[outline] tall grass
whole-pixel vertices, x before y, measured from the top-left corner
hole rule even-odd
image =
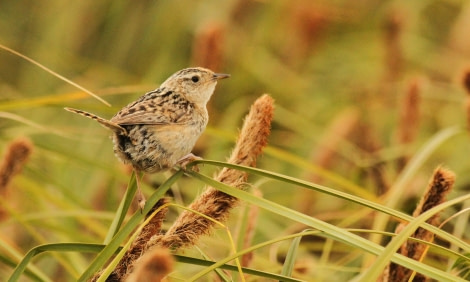
[[[154,203],[165,196],[167,212],[154,236],[167,232],[179,217],[202,218],[190,203],[206,192],[206,185],[236,200],[237,206],[222,217],[210,216],[204,220],[216,226],[180,251],[173,246],[153,269],[167,273],[169,281],[197,279],[203,281],[221,280],[258,281],[263,279],[316,281],[385,280],[389,264],[402,266],[416,279],[421,275],[444,281],[469,279],[469,182],[469,98],[470,40],[467,34],[470,4],[463,0],[403,1],[253,1],[249,0],[217,1],[42,1],[1,1],[0,6],[0,44],[7,48],[0,48],[0,214],[0,277],[18,276],[23,281],[73,281],[90,277],[103,269],[113,255],[124,255],[144,227],[145,215],[134,204],[132,172],[113,156],[109,133],[95,124],[64,112],[63,107],[81,108],[109,118],[124,105],[159,85],[172,72],[195,64],[233,75],[219,85],[209,104],[210,125],[193,150],[205,159],[198,164],[201,172],[172,172],[144,176],[144,191]],[[226,162],[250,106],[263,93],[270,93],[276,103],[268,144],[254,169],[248,164]],[[445,201],[440,201],[422,213],[414,213],[437,166],[446,167],[457,176]],[[212,175],[231,169],[249,176],[240,190]],[[411,245],[427,248],[421,257],[407,257],[403,249]],[[28,156],[14,157],[18,142],[24,145]],[[110,108],[79,88],[83,87],[111,104]],[[424,229],[434,234],[432,241],[415,235]],[[398,224],[403,232],[395,233]],[[46,71],[31,60],[52,71]]]

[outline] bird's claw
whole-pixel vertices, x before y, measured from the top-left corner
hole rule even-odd
[[[198,160],[202,160],[202,158],[194,155],[194,154],[191,153],[182,158],[177,162],[177,165],[181,167],[184,170],[188,170],[187,166],[194,161]],[[192,168],[191,169],[196,172],[199,172],[199,168],[198,165],[194,165],[190,167]]]

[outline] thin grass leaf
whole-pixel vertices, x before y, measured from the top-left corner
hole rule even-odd
[[[60,213],[52,211],[44,212],[37,212],[29,214],[25,214],[23,217],[24,222],[42,221],[46,219],[59,218],[65,218],[82,219],[86,220],[93,219],[97,219],[109,221],[112,221],[114,214],[106,211],[84,210],[67,210],[65,211],[61,211]],[[11,218],[1,223],[1,225],[12,223],[13,221]]]
[[[202,277],[212,271],[218,268],[223,268],[222,266],[238,257],[240,257],[245,254],[270,245],[278,243],[285,240],[293,239],[300,236],[311,235],[324,236],[325,234],[320,231],[305,231],[307,232],[298,233],[284,236],[280,238],[272,239],[258,244],[242,250],[237,253],[220,260],[216,262],[214,262],[205,269],[195,275],[188,280],[194,281]],[[284,281],[289,281],[294,278],[285,277],[289,280],[281,280]],[[232,266],[233,269],[236,266]]]
[[[47,241],[45,237],[36,227],[31,225],[27,223],[23,220],[23,214],[19,213],[15,208],[11,207],[9,202],[8,202],[2,197],[0,197],[0,206],[7,211],[9,215],[22,225],[27,231],[35,240],[41,244],[45,244]],[[54,254],[53,255],[58,262],[70,273],[73,274],[78,275],[78,270],[77,266],[64,256],[60,254]]]
[[[4,101],[0,102],[0,111],[11,110],[15,110],[27,108],[35,108],[50,105],[58,105],[63,106],[63,105],[77,100],[81,100],[89,97],[86,92],[80,91],[73,92],[69,92],[61,94],[46,95],[39,97],[31,97],[23,99],[19,99]],[[124,85],[122,86],[112,87],[101,89],[97,91],[94,91],[101,95],[99,96],[119,95],[137,92],[137,93],[141,93],[145,92],[149,89],[155,88],[155,85]]]
[[[27,125],[37,129],[44,132],[54,134],[64,138],[72,139],[73,137],[63,133],[62,131],[57,130],[49,128],[46,127],[36,123],[21,116],[6,112],[0,112],[0,117],[3,118],[13,120]]]
[[[291,243],[285,259],[281,273],[282,275],[290,277],[292,274],[294,268],[298,250],[302,237],[295,237]]]
[[[420,239],[409,237],[408,240],[417,242],[422,244],[427,245],[431,248],[437,251],[438,254],[442,254],[448,257],[454,257],[461,260],[470,262],[470,257],[465,256],[448,248],[441,246],[431,242]],[[397,236],[397,233],[388,232],[382,231],[367,230],[361,229],[356,229],[352,228],[350,229],[346,229],[351,232],[368,233],[379,233],[384,236],[395,237]]]
[[[120,261],[129,249],[137,237],[142,231],[142,230],[152,219],[155,215],[163,209],[167,207],[170,204],[166,204],[161,206],[157,209],[149,216],[148,216],[144,222],[140,224],[138,228],[133,234],[127,241],[127,242],[123,247],[103,271],[100,276],[97,280],[97,282],[105,282],[108,278],[109,276],[116,267]]]
[[[61,209],[53,212],[48,212],[45,214],[40,212],[36,212],[33,214],[22,214],[22,219],[21,223],[26,223],[30,220],[29,218],[38,220],[41,215],[48,219],[62,217],[71,216],[91,231],[102,236],[105,234],[107,227],[93,219],[101,217],[104,213],[91,210],[86,211],[82,210],[76,210],[81,208],[80,203],[73,195],[67,193],[68,190],[58,183],[53,183],[66,192],[59,195],[54,191],[44,191],[43,187],[46,185],[47,181],[41,182],[39,177],[28,178],[20,176],[17,181],[21,184],[23,191],[27,194],[36,199],[41,199],[50,202]],[[76,217],[72,215],[76,213]]]
[[[255,269],[243,267],[243,272],[246,274],[252,275],[268,279],[285,281],[288,282],[299,282],[303,280],[301,280],[264,271],[260,271]],[[208,260],[204,260],[196,258],[188,257],[180,255],[173,255],[175,259],[179,262],[183,263],[187,263],[195,265],[206,266],[208,267],[212,265],[217,262]],[[227,264],[223,264],[219,268],[234,271],[238,271],[237,266]]]
[[[121,225],[124,220],[131,205],[134,199],[135,194],[137,190],[136,179],[135,171],[133,172],[129,181],[126,191],[125,195],[121,201],[117,211],[106,236],[103,244],[108,244],[120,229]]]
[[[244,273],[268,279],[283,281],[302,281],[297,279],[272,273],[257,270],[249,268],[242,268]],[[203,266],[212,266],[215,262],[207,259],[203,260],[195,258],[178,255],[174,255],[175,259],[180,262]],[[271,241],[267,244],[271,244],[281,241],[293,238],[296,239],[300,239],[300,236],[311,235],[315,235],[320,236],[324,235],[319,231],[309,231],[307,230],[297,234],[293,234],[286,237],[279,238]],[[449,250],[438,245],[433,244],[429,242],[413,238],[411,238],[412,240],[431,245],[436,248],[441,248],[444,252]],[[234,271],[238,271],[237,267],[232,265],[224,264],[219,268]],[[373,231],[356,229],[352,229],[348,231],[358,232],[362,232],[373,233]],[[384,235],[392,236],[396,236],[396,234],[387,232],[380,232]],[[99,251],[106,246],[103,245],[96,245],[96,251]],[[465,257],[457,253],[453,253],[456,255],[462,257],[459,259],[465,261]],[[266,245],[266,244],[261,244],[256,246],[255,250],[256,249]],[[254,248],[251,248],[247,251],[250,252],[254,250]],[[228,277],[224,276],[229,281]],[[101,246],[102,248],[98,247]]]
[[[470,213],[468,213],[470,210],[470,201],[467,201],[467,202],[463,204],[462,208],[463,209],[458,212],[447,218],[441,223],[439,227],[441,228],[451,220],[457,217],[457,219],[454,224],[453,231],[453,235],[457,237],[463,238],[470,223]],[[449,260],[447,270],[450,271],[456,261]],[[451,244],[450,248],[452,251],[457,250],[456,246],[452,245]],[[467,252],[468,256],[470,253]],[[470,265],[470,260],[469,263]]]
[[[67,101],[71,101],[90,97],[83,92],[71,92],[73,93],[68,93],[60,95],[51,95],[34,98],[23,99],[19,99],[11,101],[2,101],[0,104],[0,110],[4,111],[7,110],[16,110],[24,108],[30,108],[56,104],[61,105]]]
[[[54,76],[81,90],[108,106],[112,106],[109,103],[102,98],[80,85],[74,82],[55,72],[36,61],[16,51],[1,44],[0,43],[0,48],[13,54],[35,65]]]
[[[359,197],[342,192],[331,188],[292,177],[256,168],[248,167],[210,160],[196,160],[187,166],[194,165],[199,163],[231,168],[249,172],[249,173],[277,180],[282,182],[291,184],[317,191],[339,198],[356,203],[387,214],[408,222],[414,220],[415,218],[409,215],[383,205],[378,204]],[[432,232],[442,238],[456,245],[466,251],[470,253],[470,245],[462,240],[436,227],[426,223],[424,223],[421,227]]]
[[[7,264],[12,266],[12,268],[16,267],[18,264],[17,262],[22,260],[23,259],[23,255],[21,254],[13,247],[7,242],[5,242],[1,237],[0,239],[0,248],[7,252],[6,253],[7,257],[2,254],[2,258],[3,256],[7,261],[11,261],[11,264],[9,263]],[[27,265],[26,271],[35,277],[37,277],[39,282],[40,281],[50,281],[46,274],[43,273],[40,269],[33,265]],[[14,259],[16,261],[12,261],[10,257]]]
[[[102,250],[105,246],[99,244],[73,243],[57,243],[53,244],[48,244],[42,245],[35,247],[28,252],[22,260],[16,267],[13,272],[8,281],[13,282],[18,281],[21,275],[33,257],[41,253],[46,252],[98,252]],[[45,280],[48,281],[53,281],[51,280]]]
[[[82,274],[77,281],[85,281],[88,279],[106,264],[107,262],[113,255],[119,247],[125,240],[135,229],[144,218],[145,216],[157,202],[161,198],[162,198],[174,182],[175,182],[183,175],[183,171],[180,170],[175,173],[160,186],[149,198],[142,212],[138,210],[121,229],[108,244],[95,258],[86,270]]]
[[[465,279],[470,280],[470,253],[466,253],[464,256],[466,257],[464,258],[458,258],[455,262],[452,267],[452,269],[455,269],[459,271],[458,275],[462,278]]]
[[[48,277],[37,269],[37,268],[32,265],[28,265],[24,271],[24,275],[30,279],[34,281],[50,281]],[[12,269],[16,267],[17,265],[17,261],[13,261],[13,260],[0,254],[0,263],[2,263],[6,266],[8,266],[12,268]]]
[[[218,275],[221,280],[226,281],[231,281],[231,279],[220,269],[216,269],[215,271],[217,275]],[[201,255],[206,261],[210,261],[210,259],[199,247],[195,246],[195,247]],[[237,271],[238,269],[238,268],[234,270]],[[208,265],[210,265],[209,263]]]

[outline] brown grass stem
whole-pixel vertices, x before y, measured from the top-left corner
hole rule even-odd
[[[420,107],[420,100],[422,84],[422,79],[418,78],[414,78],[409,84],[403,100],[401,104],[400,113],[397,131],[397,140],[400,145],[407,145],[412,143],[415,139],[418,132],[419,125]],[[404,167],[408,161],[409,157],[408,156],[404,156],[398,159],[398,170],[401,171]]]
[[[222,24],[217,22],[210,22],[202,26],[197,32],[193,42],[192,51],[192,64],[210,69],[216,71],[220,70],[223,62],[224,52],[224,28]]]
[[[342,142],[350,137],[350,136],[358,126],[360,115],[359,111],[355,108],[347,108],[339,113],[333,120],[325,131],[319,143],[315,148],[311,162],[323,168],[327,169],[331,167],[334,161],[337,156],[337,152],[340,147]],[[302,190],[299,201],[300,209],[303,213],[309,214],[311,213],[314,200],[312,191],[308,190]],[[323,180],[318,174],[312,174],[306,177],[312,182],[319,183]]]

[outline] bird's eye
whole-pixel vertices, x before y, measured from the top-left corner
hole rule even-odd
[[[197,83],[199,80],[200,79],[199,76],[194,76],[190,79],[195,83]]]

